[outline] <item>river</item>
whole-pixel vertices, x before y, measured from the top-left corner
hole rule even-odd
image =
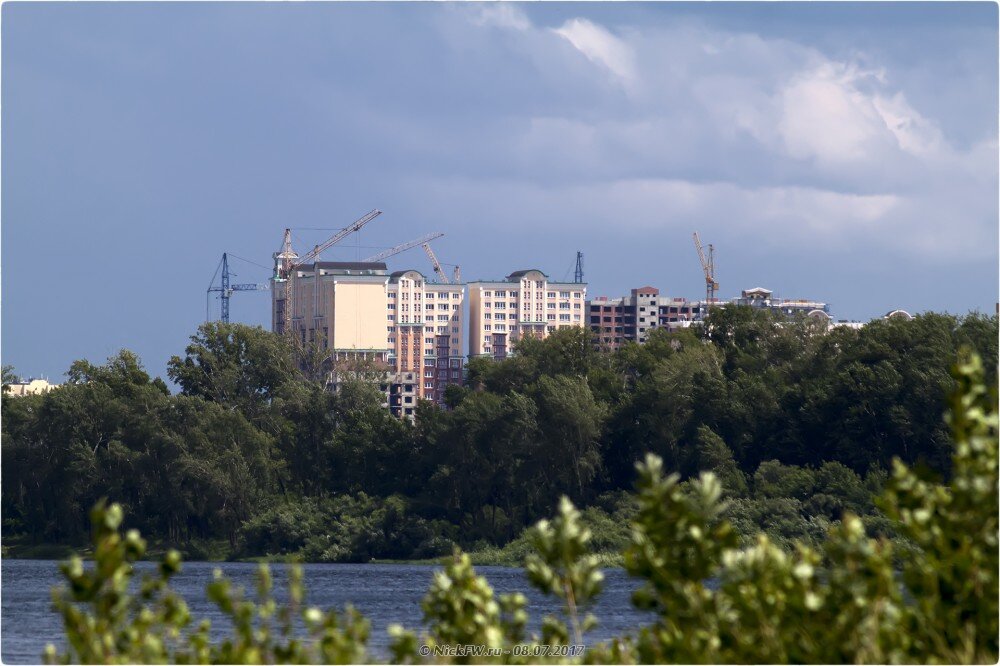
[[[388,653],[387,625],[398,623],[412,629],[420,629],[421,612],[420,603],[431,583],[432,573],[439,566],[398,564],[305,564],[304,568],[307,593],[306,604],[324,608],[341,608],[350,602],[371,621],[370,658],[384,661]],[[61,619],[52,611],[50,590],[62,581],[55,561],[3,559],[0,569],[0,656],[5,664],[39,663],[45,643],[54,642],[61,647]],[[247,563],[185,562],[181,573],[174,578],[172,585],[186,600],[194,619],[210,618],[216,637],[226,631],[227,621],[205,597],[205,585],[211,581],[214,569],[219,566],[229,578],[253,593],[256,564]],[[604,590],[592,611],[600,620],[599,627],[587,635],[587,643],[592,644],[650,622],[650,614],[635,610],[630,603],[631,593],[639,584],[620,569],[607,569]],[[543,614],[559,612],[559,600],[541,595],[529,586],[524,571],[518,568],[482,566],[476,571],[487,578],[497,594],[522,591],[528,599],[528,610],[532,620],[529,630],[537,631]],[[285,570],[283,565],[272,565],[277,599],[285,598]],[[136,564],[139,571],[151,571],[156,565],[150,561]]]

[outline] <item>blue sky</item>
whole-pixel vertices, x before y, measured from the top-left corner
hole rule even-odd
[[[722,297],[762,285],[785,297],[826,300],[836,318],[867,319],[893,309],[992,312],[998,299],[997,5],[993,3],[560,3],[554,4],[346,3],[7,3],[2,14],[2,358],[22,373],[60,378],[74,358],[101,361],[122,347],[139,352],[150,372],[160,374],[205,317],[205,290],[223,250],[267,266],[286,226],[293,227],[299,251],[377,206],[385,214],[325,258],[355,259],[434,230],[447,234],[434,245],[442,262],[461,264],[465,279],[495,279],[518,269],[537,266],[558,280],[570,276],[576,250],[584,251],[589,294],[614,296],[648,283],[671,295],[699,297],[703,282],[690,236],[694,229],[715,246]],[[232,319],[269,326],[267,293],[235,294]],[[420,249],[393,258],[390,267],[431,271]],[[265,282],[269,269],[236,260],[237,281]]]

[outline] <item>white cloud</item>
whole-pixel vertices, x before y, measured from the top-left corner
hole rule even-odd
[[[530,29],[532,25],[529,19],[520,8],[507,2],[496,1],[492,2],[475,3],[472,5],[474,9],[471,19],[474,24],[481,26],[489,26],[513,29],[523,31]]]
[[[552,31],[568,41],[591,61],[605,67],[628,85],[635,80],[635,55],[631,47],[624,41],[615,36],[603,27],[581,18],[576,18],[566,22],[559,28]]]

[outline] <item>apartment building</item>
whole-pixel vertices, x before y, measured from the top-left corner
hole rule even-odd
[[[384,262],[317,262],[299,267],[290,273],[292,334],[303,343],[315,342],[330,352],[332,379],[335,388],[339,380],[338,367],[350,366],[351,361],[368,361],[384,371],[383,387],[386,392],[386,405],[396,416],[411,417],[419,398],[442,404],[447,384],[462,382],[463,360],[463,313],[464,285],[431,283],[418,271],[412,270],[389,273]],[[284,319],[284,282],[277,282],[273,290],[272,329],[280,332]]]
[[[289,275],[291,298],[290,332],[303,343],[318,341],[323,348],[331,350],[333,358],[362,357],[384,362],[389,354],[385,325],[385,316],[389,276],[384,262],[316,262],[298,267]],[[285,314],[284,283],[276,280],[272,293],[272,330],[282,333]]]
[[[507,358],[517,340],[527,337],[545,338],[550,332],[564,328],[585,326],[586,283],[567,283],[550,281],[547,275],[536,269],[515,271],[501,281],[478,281],[469,283],[469,356],[490,356],[497,359]]]
[[[662,296],[657,288],[649,286],[632,289],[629,296],[615,298],[599,297],[587,302],[588,322],[600,348],[614,350],[627,341],[642,343],[646,342],[652,330],[659,328],[675,329],[686,325],[697,317],[699,304],[689,302],[685,299]]]
[[[389,347],[388,362],[396,377],[390,387],[389,408],[398,416],[411,416],[417,400],[423,398],[443,405],[444,393],[449,384],[461,384],[464,361],[462,340],[463,334],[464,285],[429,282],[426,277],[415,269],[392,273],[388,283],[385,316],[386,341]]]

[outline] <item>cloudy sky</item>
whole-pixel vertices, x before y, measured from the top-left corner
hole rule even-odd
[[[835,318],[866,320],[892,309],[993,312],[998,296],[997,4],[993,3],[767,4],[611,3],[607,4],[7,3],[2,10],[2,358],[22,373],[60,378],[74,358],[102,360],[124,346],[137,351],[156,375],[205,317],[205,292],[223,250],[255,262],[233,261],[240,282],[265,282],[284,227],[291,227],[302,251],[376,206],[385,213],[327,259],[355,259],[434,230],[447,234],[435,244],[441,261],[461,265],[465,279],[497,279],[514,270],[537,266],[556,279],[570,278],[576,251],[583,250],[589,294],[614,296],[648,283],[671,295],[699,298],[704,286],[690,233],[714,244],[723,298],[760,285],[784,297],[829,301]],[[233,320],[269,325],[267,293],[239,293],[232,300]],[[390,267],[431,271],[420,249],[395,257]]]

